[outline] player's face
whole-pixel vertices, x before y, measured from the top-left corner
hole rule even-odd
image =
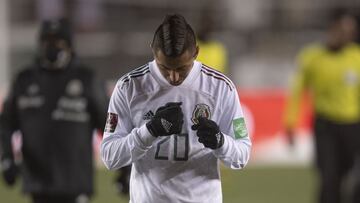
[[[46,68],[55,69],[64,68],[70,59],[71,53],[71,49],[67,42],[64,40],[60,38],[53,36],[48,36],[46,39],[41,41],[40,46],[40,56],[42,61],[46,64]]]
[[[343,18],[338,21],[339,22],[334,23],[332,27],[330,27],[330,31],[329,34],[331,42],[336,46],[341,46],[345,45],[350,42],[353,41],[356,35],[357,26],[356,22],[354,18],[350,16],[344,16]]]
[[[357,25],[356,21],[353,17],[347,16],[342,19],[340,25],[340,29],[342,33],[342,39],[344,43],[346,43],[350,42],[354,40],[356,35]]]
[[[198,52],[198,48],[196,48],[196,51],[191,51],[187,50],[181,55],[177,57],[169,57],[165,56],[161,50],[157,51],[155,55],[155,60],[159,69],[161,73],[170,84],[176,86],[180,85],[185,79],[191,70],[193,65],[193,63],[196,58]]]

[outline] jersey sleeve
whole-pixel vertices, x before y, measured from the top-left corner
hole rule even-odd
[[[311,69],[311,65],[314,57],[316,57],[318,51],[316,47],[309,47],[301,51],[297,58],[297,64],[298,68],[292,79],[290,83],[289,94],[286,105],[285,114],[285,127],[288,129],[293,129],[296,125],[298,121],[299,115],[302,96],[306,89],[308,84],[309,78],[309,70]]]
[[[94,128],[102,132],[105,125],[106,111],[107,105],[109,101],[109,96],[106,94],[105,85],[102,80],[101,82],[93,73],[91,80],[91,93],[90,100],[89,105],[90,103],[90,109],[91,117],[93,125]]]
[[[13,156],[11,139],[14,131],[18,130],[19,128],[18,123],[18,118],[16,104],[17,99],[16,98],[16,90],[18,85],[16,81],[15,81],[12,86],[7,96],[3,105],[3,111],[0,115],[0,140],[1,148],[0,146],[1,152],[0,151],[1,158],[2,160],[6,159],[10,159],[13,160]]]
[[[249,137],[245,122],[245,119],[242,111],[240,101],[236,89],[232,91],[228,91],[224,98],[227,98],[224,103],[222,108],[223,112],[222,117],[219,123],[220,130],[224,135],[224,144],[221,148],[214,150],[214,155],[218,158],[228,167],[234,169],[242,169],[248,162],[250,156],[251,146],[251,141]]]
[[[151,135],[145,124],[138,127],[133,126],[131,118],[131,113],[129,107],[129,101],[127,96],[131,90],[126,89],[123,82],[119,81],[114,90],[110,99],[103,139],[101,145],[101,156],[105,166],[109,169],[117,169],[135,162],[143,157],[152,144],[152,143],[156,138]]]

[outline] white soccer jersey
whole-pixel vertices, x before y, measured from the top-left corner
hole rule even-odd
[[[247,133],[238,95],[235,87],[229,79],[220,73],[195,61],[191,71],[180,86],[171,86],[162,75],[155,62],[153,61],[119,78],[113,93],[109,105],[107,122],[101,147],[101,156],[103,161],[108,169],[116,169],[133,163],[130,184],[130,203],[163,203],[178,202],[217,203],[222,202],[222,193],[218,160],[222,161],[225,165],[233,169],[241,169],[247,164],[250,154],[251,142]],[[151,118],[159,107],[169,102],[182,102],[181,106],[184,116],[184,123],[181,134],[156,138],[151,135],[145,125]],[[216,122],[224,136],[224,144],[221,148],[214,150],[205,147],[199,142],[196,132],[190,129],[198,116],[204,116]]]

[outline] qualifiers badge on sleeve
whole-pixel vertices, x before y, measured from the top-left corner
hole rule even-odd
[[[106,126],[105,124],[105,129],[104,131],[108,133],[113,133],[115,131],[118,121],[118,115],[114,113],[110,113],[110,111],[107,115]]]
[[[233,120],[233,128],[235,136],[235,139],[238,139],[243,138],[248,136],[247,130],[246,127],[244,118],[242,117],[243,118],[238,118]]]

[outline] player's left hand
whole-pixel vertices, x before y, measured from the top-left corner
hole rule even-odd
[[[224,136],[221,132],[217,124],[213,121],[203,117],[199,117],[201,118],[198,118],[199,123],[192,126],[192,130],[197,130],[198,141],[204,145],[205,147],[213,149],[217,149],[221,147],[224,143]]]
[[[5,182],[8,186],[12,186],[15,184],[19,170],[18,167],[13,160],[9,159],[3,159],[1,163],[1,169],[3,177]]]

